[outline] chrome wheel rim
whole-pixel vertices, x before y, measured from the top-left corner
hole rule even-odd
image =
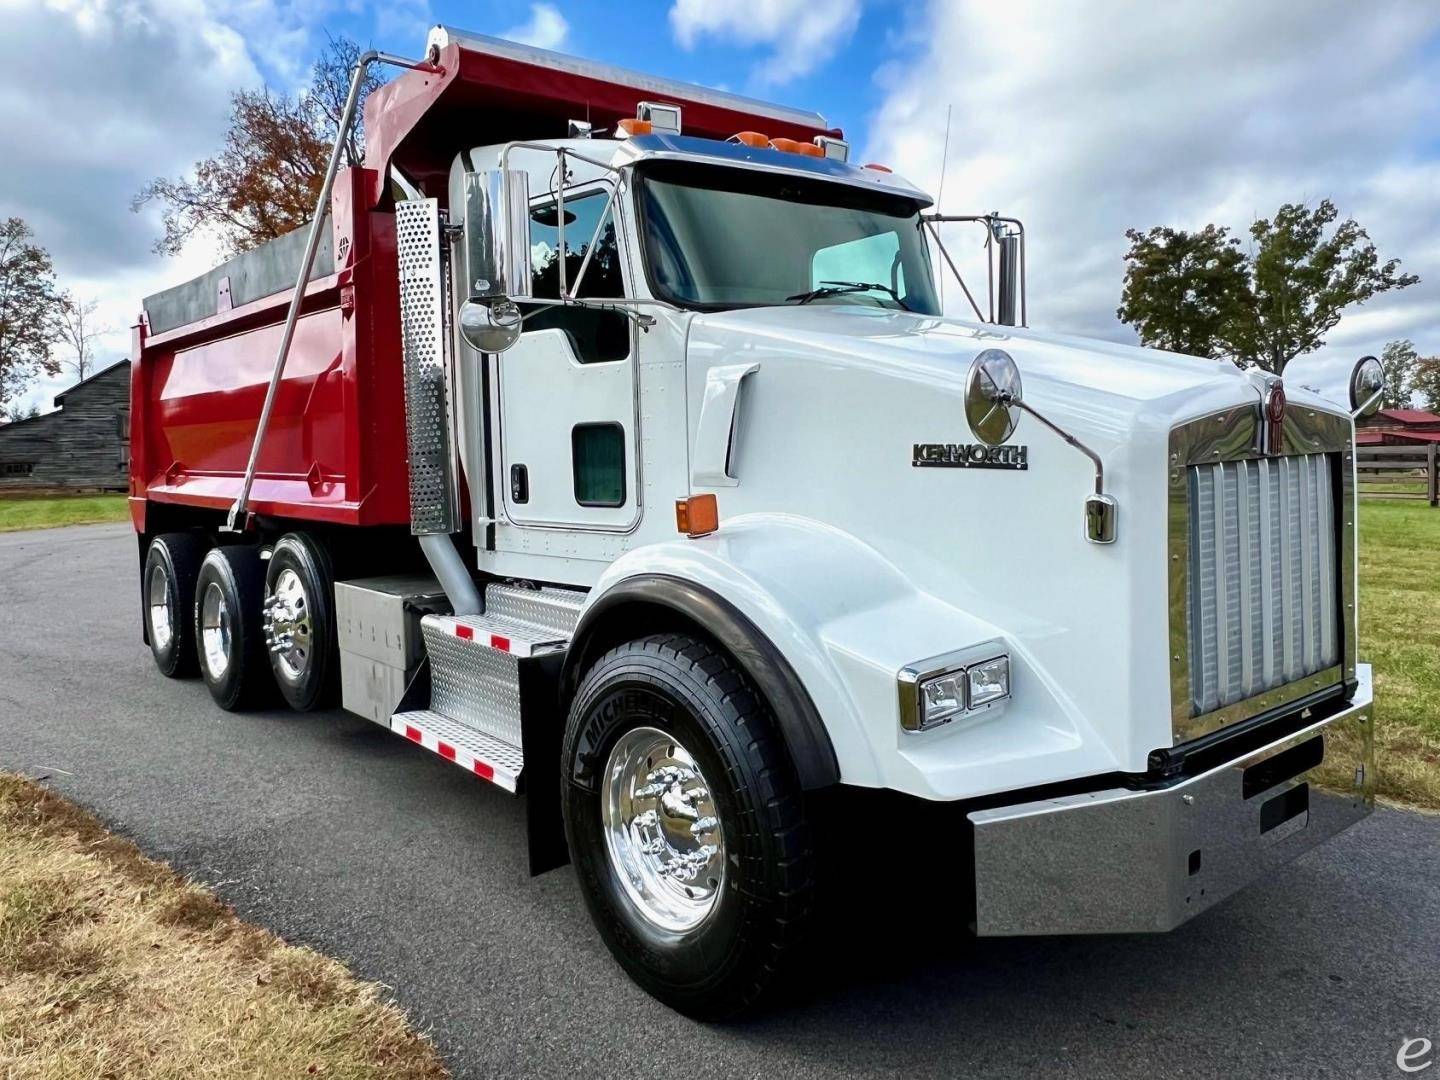
[[[149,617],[151,641],[158,652],[166,652],[170,647],[174,634],[170,605],[168,573],[163,565],[157,563],[151,570],[147,585],[147,605]]]
[[[601,798],[602,825],[610,864],[629,898],[648,921],[666,931],[686,932],[700,925],[715,909],[724,884],[725,844],[719,815],[710,788],[691,754],[673,737],[653,727],[638,727],[623,734],[610,753],[603,776]]]
[[[264,634],[278,674],[289,682],[298,682],[306,673],[311,661],[313,630],[310,601],[300,576],[288,567],[280,571],[264,602],[263,619]]]
[[[210,582],[206,587],[201,600],[201,642],[207,670],[214,679],[222,678],[228,668],[232,636],[231,614],[220,586],[217,582]]]

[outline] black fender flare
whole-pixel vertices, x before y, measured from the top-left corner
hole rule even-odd
[[[811,698],[788,661],[768,638],[734,605],[711,590],[684,579],[664,574],[644,574],[624,579],[610,589],[583,613],[573,635],[560,676],[560,704],[566,712],[584,673],[601,653],[621,642],[650,633],[668,620],[672,625],[689,623],[701,629],[737,662],[771,706],[803,789],[814,790],[838,784],[840,777],[838,759],[827,730]]]

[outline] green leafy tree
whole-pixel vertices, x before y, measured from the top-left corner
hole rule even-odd
[[[1387,343],[1383,348],[1380,359],[1386,378],[1386,384],[1382,400],[1382,408],[1403,408],[1408,406],[1411,399],[1415,370],[1420,358],[1412,342],[1402,339]]]
[[[0,411],[39,375],[55,376],[61,370],[51,351],[57,337],[61,299],[56,289],[50,257],[45,250],[33,242],[33,232],[21,218],[11,216],[0,225]]]
[[[1426,409],[1433,411],[1440,411],[1440,357],[1422,358],[1417,362],[1412,380],[1412,392],[1420,396]]]
[[[1197,233],[1163,227],[1126,231],[1130,246],[1118,318],[1136,328],[1144,344],[1232,361],[1279,374],[1293,357],[1317,350],[1348,308],[1387,291],[1409,287],[1420,279],[1400,272],[1398,259],[1381,262],[1373,243],[1353,218],[1337,223],[1338,211],[1332,201],[1322,200],[1313,210],[1299,204],[1284,204],[1272,219],[1258,220],[1251,225],[1249,251],[1223,226],[1208,225]]]

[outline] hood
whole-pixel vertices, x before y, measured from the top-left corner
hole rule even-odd
[[[774,346],[786,351],[801,349],[837,365],[886,368],[891,375],[932,382],[952,393],[959,391],[971,360],[983,349],[1000,348],[1011,354],[1020,369],[1026,400],[1058,419],[1063,417],[1096,435],[1123,438],[1126,430],[1141,425],[1165,428],[1240,403],[1260,403],[1260,377],[1242,370],[1233,363],[1083,337],[856,305],[819,304],[802,306],[754,308],[698,315],[691,334],[700,338],[750,339],[756,347]],[[1335,413],[1335,403],[1302,388],[1286,386],[1290,400]]]

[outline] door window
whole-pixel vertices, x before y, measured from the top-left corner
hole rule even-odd
[[[572,431],[572,453],[575,499],[580,506],[603,507],[619,507],[625,504],[625,444],[623,426],[617,423],[590,423],[575,426]]]
[[[564,255],[567,284],[578,297],[599,298],[624,296],[624,287],[613,213],[606,212],[607,192],[600,190],[565,198]],[[526,305],[525,331],[558,328],[567,334],[577,359],[583,364],[621,360],[630,354],[630,324],[623,314],[589,308],[546,305]],[[550,201],[531,208],[530,235],[532,266],[532,295],[537,298],[560,299],[560,232],[556,201]],[[575,284],[593,237],[596,248],[577,291]]]

